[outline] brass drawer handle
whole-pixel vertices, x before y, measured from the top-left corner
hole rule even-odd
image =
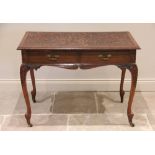
[[[109,60],[112,56],[111,54],[105,55],[101,54],[97,56],[102,60],[105,61]]]
[[[49,60],[53,61],[57,61],[57,60],[59,57],[59,55],[52,55],[48,54],[47,56]]]

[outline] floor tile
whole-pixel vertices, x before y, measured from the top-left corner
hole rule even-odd
[[[94,92],[58,92],[55,96],[55,100],[53,108],[53,113],[64,113],[68,114],[73,113],[96,113],[96,105],[95,101]]]
[[[124,98],[124,102],[122,103],[121,104],[120,99],[119,92],[97,92],[96,94],[97,98],[99,113],[104,113],[102,112],[109,113],[126,113],[127,109],[127,107],[129,96],[129,92],[126,92]],[[143,96],[140,92],[136,92],[135,95],[132,108],[134,113],[148,113],[149,111],[149,109],[146,101]]]
[[[134,97],[133,104],[133,109],[134,113],[149,113],[150,111],[149,107],[148,106],[147,101],[144,97],[144,95],[140,92],[136,92]],[[128,99],[127,100],[128,102]]]
[[[0,116],[0,131],[1,129],[2,124],[4,117],[2,116]]]
[[[152,128],[147,118],[146,114],[139,114],[134,116],[133,122],[135,123],[135,127],[130,127],[128,121],[127,116],[126,116],[123,114],[94,114],[86,115],[82,114],[80,115],[70,115],[69,118],[69,125],[68,130],[128,130],[139,131],[152,130]]]
[[[24,117],[24,115],[18,115],[8,116],[5,120],[3,127],[2,125],[2,130],[9,130],[13,131],[20,130],[31,130],[29,131],[38,130],[42,130],[40,131],[49,130],[57,130],[55,131],[62,130],[66,130],[67,126],[67,122],[68,118],[67,115],[60,115],[62,114],[55,115],[39,114],[41,115],[35,114],[31,116],[33,117],[32,118],[31,121],[34,126],[32,127],[28,127],[26,121]]]
[[[155,113],[150,114],[152,113],[149,113],[148,115],[147,113],[148,119],[153,129],[154,131],[155,129]]]
[[[155,92],[144,92],[142,93],[145,99],[150,112],[153,113],[155,113]]]
[[[37,102],[35,103],[33,103],[30,92],[29,94],[29,98],[31,103],[31,106],[33,114],[40,114],[49,113],[50,115],[51,111],[50,110],[52,105],[53,105],[54,92],[50,92],[46,91],[48,92],[37,92],[36,99]],[[15,108],[13,112],[15,114],[24,114],[26,111],[26,105],[22,92],[19,97]]]
[[[0,115],[2,115],[11,114],[13,111],[17,103],[18,98],[19,96],[19,92],[17,91],[10,91],[2,90],[4,91],[0,91]]]
[[[32,108],[32,122],[34,125],[32,128],[28,127],[25,119],[23,115],[26,111],[25,101],[21,92],[17,91],[12,91],[0,90],[0,130],[14,130],[12,131],[20,130],[29,131],[48,130],[48,131],[52,130],[56,131],[63,130],[84,130],[88,131],[91,130],[95,131],[102,130],[126,131],[124,130],[131,131],[129,130],[144,131],[155,130],[155,103],[154,105],[155,97],[155,92],[136,92],[135,95],[132,108],[135,115],[132,121],[137,125],[133,128],[129,126],[128,121],[126,114],[127,105],[129,96],[129,92],[126,92],[124,98],[124,103],[120,103],[120,99],[119,92],[58,92],[54,96],[55,92],[45,91],[38,91],[36,97],[37,103],[33,103],[30,95],[30,99]],[[66,125],[69,124],[69,126]]]
[[[99,113],[104,113],[102,112],[107,113],[126,113],[127,105],[126,103],[121,103],[120,101],[120,97],[118,92],[97,92],[96,94],[98,106],[98,109]]]

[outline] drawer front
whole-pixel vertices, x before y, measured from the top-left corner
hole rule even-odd
[[[124,53],[108,52],[107,53],[103,52],[105,53],[100,52],[102,53],[92,54],[87,54],[81,55],[81,63],[88,64],[118,64],[129,63],[133,63],[135,62],[135,58],[136,58],[134,53],[128,53],[130,54]]]
[[[60,52],[26,52],[24,53],[23,51],[22,55],[23,59],[23,63],[39,64],[62,64],[69,63],[67,64],[77,63],[78,57],[78,56],[74,54],[66,53],[65,54]]]
[[[90,51],[48,51],[40,51],[36,50],[38,51],[22,51],[22,57],[23,63],[32,64],[77,64],[75,63],[88,64],[100,65],[109,64],[118,64],[131,63],[135,63],[136,59],[136,51],[111,51],[107,52],[103,51],[94,51],[96,52]]]

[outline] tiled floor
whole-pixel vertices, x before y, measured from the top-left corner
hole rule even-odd
[[[126,114],[127,104],[129,94],[127,91],[124,99],[124,103],[120,103],[120,99],[119,92],[37,92],[37,103],[31,102],[33,114],[31,120],[34,126],[31,128],[27,126],[24,116],[25,110],[26,110],[25,103],[22,93],[17,91],[7,91],[3,90],[0,94],[0,130],[38,130],[55,130],[57,131],[64,130],[113,130],[117,131],[118,130],[131,130],[144,131],[155,130],[155,92],[137,92],[134,99],[133,110],[135,114],[133,121],[136,125],[133,128],[129,126]]]

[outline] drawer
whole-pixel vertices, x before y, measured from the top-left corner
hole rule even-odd
[[[69,63],[67,64],[77,63],[78,57],[77,55],[69,53],[55,52],[51,52],[45,51],[47,52],[24,52],[22,53],[23,63],[39,64],[60,64]]]
[[[128,53],[122,52],[124,53],[114,52],[99,52],[101,53],[89,54],[85,54],[81,55],[81,63],[88,64],[114,64],[129,63],[134,63],[135,61],[135,53]]]
[[[107,52],[103,51],[63,51],[42,51],[36,50],[38,51],[29,50],[27,51],[22,51],[22,57],[23,63],[38,64],[75,64],[79,63],[84,64],[93,64],[97,65],[112,64],[118,64],[131,63],[135,63],[136,59],[136,51],[111,51]]]

